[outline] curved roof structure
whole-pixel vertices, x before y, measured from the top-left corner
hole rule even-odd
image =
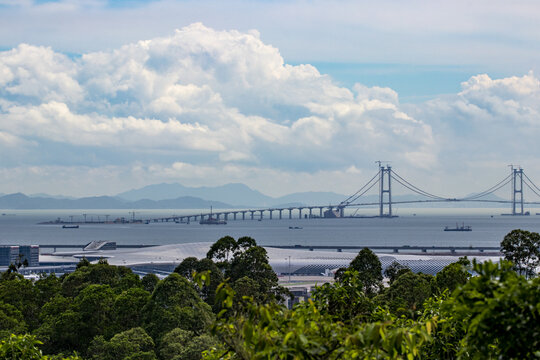
[[[84,257],[107,258],[109,264],[114,265],[133,267],[142,267],[146,269],[157,268],[166,265],[175,266],[188,257],[204,258],[212,243],[207,241],[199,243],[190,243],[166,245],[136,249],[123,249],[103,251],[70,253],[73,260]],[[269,247],[265,247],[268,254],[270,264],[277,274],[310,275],[327,274],[341,267],[347,267],[357,253],[349,252],[315,251],[291,249],[284,249]],[[457,261],[457,256],[398,254],[377,254],[384,269],[394,261],[410,267],[413,271],[434,274],[450,263]],[[476,256],[478,261],[490,260],[499,261],[498,257]],[[45,257],[39,261],[47,261]]]

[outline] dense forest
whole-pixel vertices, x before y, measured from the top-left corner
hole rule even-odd
[[[104,260],[92,264],[83,259],[72,274],[44,276],[34,282],[24,279],[14,266],[0,276],[0,359],[87,359],[120,360],[273,359],[521,359],[540,358],[540,278],[535,276],[540,256],[540,234],[515,229],[502,240],[501,247],[506,261],[478,263],[461,258],[435,275],[421,274],[395,263],[383,271],[378,257],[367,248],[361,251],[348,267],[336,271],[335,282],[316,287],[310,299],[289,309],[282,305],[289,292],[278,284],[278,278],[269,265],[266,251],[251,238],[220,238],[210,249],[205,259],[187,258],[168,276],[161,280],[152,273],[141,278],[127,268],[111,266]]]

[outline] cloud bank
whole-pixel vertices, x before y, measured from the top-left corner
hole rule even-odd
[[[258,32],[218,31],[196,23],[178,30],[172,36],[140,41],[109,51],[86,53],[79,57],[69,57],[50,48],[24,44],[0,53],[0,149],[4,155],[0,171],[4,174],[6,193],[23,186],[32,190],[76,194],[116,193],[130,187],[160,181],[179,181],[189,185],[210,185],[239,180],[271,194],[280,195],[289,191],[322,189],[346,192],[352,191],[374,172],[374,159],[390,160],[413,173],[437,173],[442,177],[446,168],[454,169],[462,162],[491,169],[534,146],[538,133],[540,103],[539,81],[532,72],[524,76],[495,80],[480,74],[463,83],[460,93],[417,105],[400,105],[398,94],[391,89],[356,84],[352,89],[341,87],[310,64],[293,66],[286,64],[278,49],[263,42]],[[63,181],[55,181],[56,174],[63,174]],[[536,163],[536,155],[530,155],[529,161]]]

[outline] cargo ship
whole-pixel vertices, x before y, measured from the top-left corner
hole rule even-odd
[[[459,226],[456,222],[456,227],[451,228],[447,226],[444,229],[444,231],[472,231],[472,227],[469,225],[465,226],[467,225],[462,224],[462,226]]]

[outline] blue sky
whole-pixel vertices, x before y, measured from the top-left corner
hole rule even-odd
[[[430,1],[426,0],[396,1],[311,0],[275,1],[160,0],[148,1],[60,0],[56,1],[0,0],[0,162],[1,192],[60,193],[73,196],[111,194],[154,183],[175,182],[193,186],[241,182],[274,196],[305,190],[351,193],[372,176],[375,159],[388,159],[407,176],[432,192],[466,194],[484,188],[507,172],[507,163],[521,164],[540,180],[540,160],[534,151],[540,132],[540,28],[540,5],[535,1]]]

